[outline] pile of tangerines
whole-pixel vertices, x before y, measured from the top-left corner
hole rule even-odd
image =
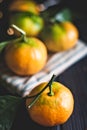
[[[5,54],[5,60],[8,67],[15,73],[19,75],[25,76],[28,75],[32,75],[42,70],[45,65],[47,61],[49,51],[54,53],[57,52],[68,50],[72,48],[76,45],[78,38],[79,35],[77,27],[72,23],[68,21],[60,22],[52,22],[48,20],[43,18],[40,12],[41,8],[35,1],[29,0],[16,0],[12,2],[11,3],[9,6],[10,17],[9,22],[9,26],[13,24],[18,27],[18,28],[23,30],[26,34],[26,35],[16,28],[12,28],[17,30],[16,31],[15,35],[17,35],[17,39],[12,41],[9,41],[9,45],[6,47]]]
[[[49,52],[55,53],[56,52],[64,51],[68,50],[72,48],[76,45],[79,35],[77,27],[72,23],[68,21],[60,22],[49,22],[49,24],[45,22],[45,21],[42,16],[41,18],[40,11],[40,7],[34,1],[30,0],[16,0],[9,5],[10,17],[10,21],[9,25],[14,32],[16,31],[17,38],[9,41],[9,43],[5,48],[4,52],[4,56],[6,64],[11,71],[18,75],[23,76],[32,75],[38,72],[43,69],[43,68],[46,64]],[[26,106],[30,116],[34,121],[41,125],[48,126],[52,126],[60,124],[65,123],[71,115],[73,111],[74,105],[74,101],[73,96],[70,90],[66,87],[60,83],[56,82],[55,82],[51,81],[39,85],[33,89],[26,99]]]

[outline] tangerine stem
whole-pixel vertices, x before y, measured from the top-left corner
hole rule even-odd
[[[24,31],[15,25],[13,24],[10,26],[14,29],[15,29],[23,35],[25,36],[26,35],[25,31]]]
[[[50,92],[48,94],[49,96],[53,96],[54,94],[52,90],[52,83],[54,78],[54,76],[49,84],[49,88]]]
[[[54,74],[48,83],[40,92],[35,95],[27,97],[30,98],[35,97],[32,101],[28,106],[28,108],[31,108],[36,101],[37,101],[41,94],[48,86],[52,85],[52,83],[54,79],[55,75]]]
[[[17,26],[13,24],[12,23],[11,27],[20,33],[24,42],[27,42],[26,33],[25,31],[21,29]],[[14,30],[13,29],[13,31],[14,31]]]

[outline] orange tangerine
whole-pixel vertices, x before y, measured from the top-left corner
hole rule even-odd
[[[53,95],[49,95],[49,87],[46,88],[39,96],[36,102],[30,107],[31,102],[34,100],[34,96],[33,98],[27,98],[26,101],[26,107],[28,111],[28,113],[32,120],[41,125],[46,126],[51,126],[49,127],[65,123],[70,117],[72,114],[74,107],[74,100],[73,95],[69,88],[68,88],[62,84],[58,82],[54,82],[53,81],[52,86]],[[29,96],[36,95],[42,91],[48,83],[47,82],[43,82],[45,83],[42,83],[36,87],[30,92]]]

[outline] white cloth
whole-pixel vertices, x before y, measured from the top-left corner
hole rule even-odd
[[[9,69],[5,67],[1,62],[0,65],[0,79],[3,81],[1,82],[6,82],[7,85],[4,85],[13,93],[17,93],[22,96],[26,96],[34,87],[42,82],[49,81],[53,74],[55,74],[57,76],[63,72],[72,65],[81,59],[85,56],[87,55],[87,47],[84,43],[83,41],[79,40],[78,39],[77,45],[73,48],[67,51],[56,53],[55,53],[50,56],[49,57],[47,63],[43,69],[44,70],[42,70],[38,73],[32,76],[28,76],[24,77],[15,75],[9,71]]]

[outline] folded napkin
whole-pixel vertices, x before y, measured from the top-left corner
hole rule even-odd
[[[87,47],[84,43],[83,41],[79,40],[78,41],[75,47],[67,51],[56,53],[52,54],[49,58],[46,65],[45,66],[40,72],[32,76],[25,76],[27,77],[18,76],[14,74],[2,63],[0,63],[0,80],[2,84],[4,83],[5,85],[4,86],[8,89],[13,93],[16,93],[24,97],[25,96],[29,94],[30,92],[34,87],[42,82],[50,80],[50,78],[51,78],[53,74],[57,75],[57,76],[63,72],[72,65],[78,61],[82,58],[87,55]]]

